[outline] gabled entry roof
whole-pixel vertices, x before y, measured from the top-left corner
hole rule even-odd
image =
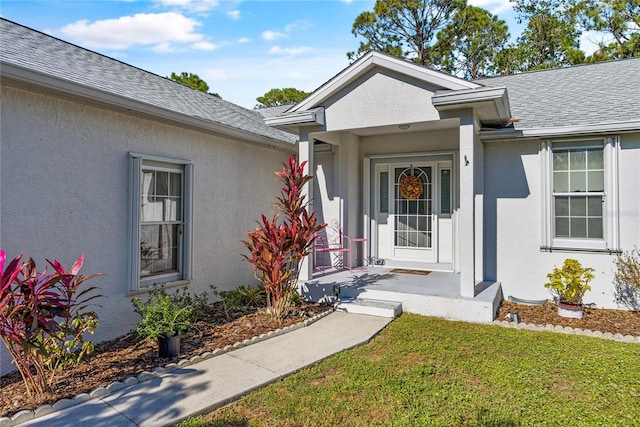
[[[324,103],[337,96],[347,87],[354,84],[362,77],[375,70],[383,70],[403,76],[435,89],[436,93],[433,97],[433,106],[440,111],[464,108],[478,108],[483,111],[480,117],[481,121],[492,124],[503,124],[511,118],[508,99],[505,88],[488,88],[478,83],[470,81],[414,63],[414,62],[372,50],[343,70],[303,100],[278,116],[266,118],[265,121],[268,125],[284,129],[291,130],[299,126],[318,125],[325,126],[325,116],[323,112]]]
[[[454,90],[473,89],[481,87],[481,85],[441,72],[433,70],[406,60],[375,51],[371,51],[346,68],[287,112],[291,113],[308,109],[318,105],[335,94],[361,76],[376,67],[380,67],[397,72],[443,89]]]

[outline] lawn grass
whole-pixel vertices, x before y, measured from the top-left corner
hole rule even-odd
[[[343,353],[245,397],[239,401],[205,416],[188,420],[181,427],[212,426],[332,426],[343,425],[366,426],[374,425],[411,426],[594,426],[640,426],[640,344],[624,343],[589,337],[503,328],[498,326],[470,324],[408,314],[403,314],[367,345]]]

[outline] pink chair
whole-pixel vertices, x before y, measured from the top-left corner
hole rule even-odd
[[[314,271],[324,271],[328,269],[344,269],[350,267],[351,244],[348,236],[344,234],[340,228],[338,220],[334,220],[317,234],[314,246]],[[327,255],[329,259],[327,263]]]

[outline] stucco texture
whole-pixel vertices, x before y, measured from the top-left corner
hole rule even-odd
[[[93,339],[99,341],[125,333],[135,326],[138,320],[127,294],[128,238],[128,152],[192,160],[194,165],[193,238],[193,279],[189,291],[202,293],[211,284],[222,290],[255,282],[250,265],[242,260],[243,247],[240,242],[262,213],[270,213],[279,187],[272,172],[280,169],[288,154],[270,149],[99,108],[28,91],[2,86],[1,184],[0,243],[9,258],[22,252],[36,260],[41,269],[46,258],[57,258],[67,266],[83,253],[86,257],[83,273],[105,273],[93,282],[104,296],[97,309],[101,323]],[[0,372],[6,372],[8,358],[2,349]]]
[[[381,69],[375,69],[358,79],[332,98],[324,103],[327,131],[341,130],[402,123],[419,122],[440,119],[438,112],[432,104],[431,99],[436,89],[409,77]]]
[[[541,182],[537,141],[484,142],[484,181],[484,275],[486,279],[501,281],[504,295],[530,299],[552,298],[544,285],[547,275],[555,266],[560,267],[566,258],[578,259],[583,266],[595,268],[595,277],[591,284],[592,290],[585,295],[584,302],[601,307],[618,308],[613,299],[613,280],[615,256],[607,253],[554,251],[548,252],[540,251],[542,221]],[[640,134],[621,134],[621,148],[619,160],[619,213],[620,245],[622,250],[629,250],[640,245],[640,191],[640,148]]]

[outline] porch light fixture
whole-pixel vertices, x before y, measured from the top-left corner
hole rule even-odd
[[[408,130],[411,126],[411,124],[401,124],[397,126],[400,128],[398,129],[404,130]]]

